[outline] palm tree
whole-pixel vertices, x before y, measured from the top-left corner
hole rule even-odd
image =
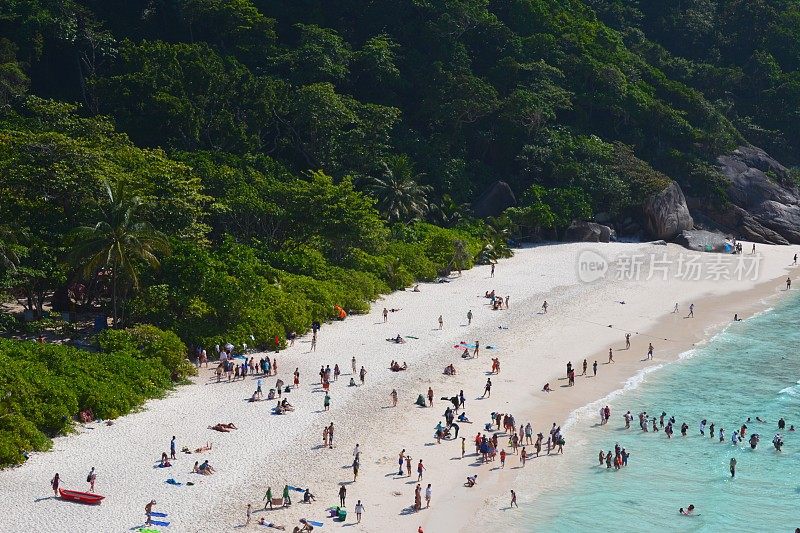
[[[72,246],[72,258],[75,263],[83,267],[84,275],[91,276],[104,269],[108,271],[111,286],[113,325],[117,326],[118,318],[119,284],[123,281],[129,281],[135,290],[139,287],[139,269],[143,263],[156,269],[160,264],[156,253],[168,254],[170,249],[166,235],[152,228],[149,223],[137,220],[136,212],[141,203],[138,197],[127,197],[122,183],[117,183],[114,189],[105,181],[105,191],[109,204],[102,210],[104,218],[93,226],[78,227],[70,233],[69,242]]]
[[[429,212],[429,206],[427,196],[433,188],[426,185],[421,185],[416,181],[422,174],[414,175],[412,165],[406,156],[396,156],[381,164],[384,168],[380,177],[367,176],[365,180],[366,184],[366,190],[377,199],[377,207],[390,222],[402,221],[406,222],[423,217]]]
[[[453,242],[453,256],[450,264],[461,274],[462,270],[471,259],[466,247],[466,243],[462,239],[458,239]]]

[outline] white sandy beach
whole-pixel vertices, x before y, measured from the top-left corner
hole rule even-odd
[[[535,476],[546,484],[559,457],[532,461],[521,470],[514,455],[503,472],[477,462],[471,442],[493,411],[514,413],[518,424],[531,421],[535,432],[547,433],[552,422],[563,423],[571,411],[609,393],[645,366],[667,362],[737,314],[745,316],[766,305],[767,299],[780,293],[798,247],[758,246],[758,270],[738,280],[737,261],[751,268],[750,244],[744,243],[744,256],[702,255],[700,279],[688,281],[650,270],[652,253],[662,268],[664,252],[673,267],[688,271],[688,251],[673,245],[575,243],[517,249],[515,257],[499,262],[494,279],[482,265],[445,284],[421,284],[421,292],[396,292],[375,303],[369,315],[347,317],[346,321],[322,325],[316,352],[309,353],[309,336],[278,354],[278,377],[264,378],[266,390],[279,378],[288,384],[296,367],[301,373],[301,386],[287,396],[297,410],[281,417],[270,414],[275,402],[246,402],[255,389],[255,378],[217,384],[211,370],[203,369],[193,385],[181,386],[164,399],[148,402],[140,412],[116,420],[111,426],[95,422],[55,441],[52,451],[33,455],[25,465],[0,472],[0,488],[6,504],[0,531],[131,531],[144,523],[144,505],[153,498],[171,523],[163,532],[268,530],[254,523],[262,516],[291,530],[302,516],[324,522],[324,531],[343,526],[327,518],[326,508],[337,504],[339,483],[347,482],[348,525],[353,531],[440,532],[463,531],[481,519],[481,509],[494,510],[507,503],[508,490],[518,476]],[[460,439],[435,444],[433,429],[447,406],[439,397],[456,395],[462,388],[466,396],[466,412],[473,423],[459,425],[467,443],[467,457],[460,459]],[[397,454],[403,449],[427,467],[421,486],[433,483],[432,508],[409,512],[417,478],[397,477]],[[53,498],[48,481],[59,471],[63,487],[87,491],[86,475],[93,465],[98,472],[96,491],[107,498],[97,507],[74,504]],[[592,260],[589,250],[607,258],[638,256],[618,280],[613,268],[591,285],[578,280],[578,259]],[[296,503],[285,509],[263,511],[262,496],[269,485],[277,496],[286,484],[310,488],[318,500],[311,505]],[[213,442],[212,452],[187,455],[180,453],[172,469],[154,467],[175,434],[179,449]],[[323,413],[323,395],[318,386],[320,366],[339,364],[343,374],[331,387],[332,410]],[[562,388],[567,360],[578,368],[585,357],[599,362],[597,378],[578,377],[574,388]],[[483,347],[478,359],[462,360],[453,345],[478,339]],[[352,356],[367,369],[366,385],[348,388]],[[501,373],[493,377],[492,398],[480,399],[493,356],[501,360]],[[491,311],[485,291],[510,296],[510,310]],[[190,473],[193,463],[207,458],[218,472],[210,477]],[[336,426],[334,449],[322,448],[322,428],[332,421]],[[362,452],[359,480],[352,484],[352,451],[357,442]],[[431,386],[435,394],[434,408],[419,408],[412,403]],[[234,422],[240,429],[224,435],[206,428],[218,422]],[[395,373],[387,369],[392,359],[408,363],[409,371]],[[352,509],[359,498],[367,509],[358,526]],[[399,346],[384,339],[398,335],[419,337]],[[479,474],[476,488],[462,487],[466,474]],[[649,341],[655,345],[655,361],[643,362]],[[243,527],[247,503],[256,510],[250,525]],[[397,408],[389,408],[392,387],[400,394]],[[458,375],[443,376],[443,367],[452,361]],[[632,349],[623,351],[625,331],[632,332]],[[382,308],[400,308],[383,324]],[[606,365],[608,347],[614,347],[616,364]],[[196,485],[173,486],[164,482],[169,477]],[[695,319],[685,319],[690,302],[695,304]],[[519,494],[521,506],[532,501],[533,494]],[[555,389],[551,394],[539,392],[546,381]],[[544,299],[550,304],[547,315],[539,312]],[[437,316],[444,318],[444,330],[438,330]],[[472,325],[467,326],[466,313],[473,311]],[[671,313],[677,301],[681,313]]]

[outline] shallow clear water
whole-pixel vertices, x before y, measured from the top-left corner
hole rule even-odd
[[[585,461],[575,467],[571,484],[549,492],[524,511],[529,531],[717,531],[734,528],[740,531],[791,531],[800,526],[800,432],[781,431],[785,445],[779,454],[771,444],[780,417],[800,428],[800,298],[785,301],[772,311],[732,325],[706,345],[699,348],[680,361],[648,374],[641,385],[607,400],[613,413],[607,426],[596,426],[599,416],[594,407],[579,415],[568,437],[586,454]],[[677,425],[674,437],[669,441],[663,431],[646,433],[639,430],[637,414],[643,410],[654,416],[664,411],[676,417]],[[599,449],[612,450],[617,441],[632,454],[628,466],[618,471],[597,466]],[[699,422],[704,418],[725,429],[725,442],[699,434]],[[749,417],[753,417],[744,442],[732,447],[729,435]],[[678,508],[694,504],[700,516],[686,517],[678,515]],[[754,452],[746,442],[751,432],[760,433],[762,440]],[[628,409],[635,415],[630,429],[625,431],[622,416]],[[732,481],[728,467],[731,456],[737,458],[737,477]],[[689,426],[687,437],[680,437],[679,426],[684,420]],[[757,415],[767,422],[754,422]]]

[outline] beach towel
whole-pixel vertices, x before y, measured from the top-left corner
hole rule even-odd
[[[288,486],[288,489],[291,490],[298,492],[305,492],[305,489],[304,489],[297,487],[292,486]]]
[[[309,520],[306,520],[307,522],[308,523],[315,527],[323,527],[324,524],[321,522]]]
[[[159,521],[151,520],[151,524],[154,525],[164,527],[166,527],[170,525],[170,522],[163,521]]]
[[[167,517],[167,513],[159,512],[152,512],[149,514],[153,517],[160,517],[162,518]]]
[[[183,484],[179,482],[172,478],[170,478],[166,480],[166,483],[169,484],[177,486],[181,486]]]
[[[406,339],[407,338],[418,340],[420,338],[415,336],[406,335]]]

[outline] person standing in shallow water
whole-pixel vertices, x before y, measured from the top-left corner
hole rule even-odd
[[[735,477],[736,464],[737,462],[735,458],[731,458],[730,461],[729,467],[731,475],[731,479]]]

